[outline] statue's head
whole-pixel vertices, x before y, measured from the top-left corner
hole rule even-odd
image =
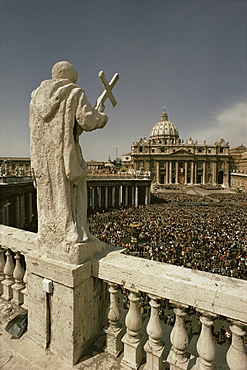
[[[53,66],[52,71],[52,78],[55,79],[68,79],[74,83],[77,81],[78,75],[77,71],[76,70],[71,63],[70,63],[66,61],[60,61]]]

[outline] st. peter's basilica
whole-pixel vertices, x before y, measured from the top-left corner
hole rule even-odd
[[[141,138],[137,141],[132,143],[131,149],[131,153],[127,154],[122,157],[122,163],[126,170],[143,171],[151,173],[153,183],[168,184],[189,184],[218,185],[229,186],[229,174],[231,157],[229,153],[229,143],[222,139],[218,142],[215,141],[213,145],[208,145],[205,140],[202,145],[190,138],[185,141],[179,138],[179,133],[177,127],[169,120],[165,108],[158,123],[156,123],[151,130],[149,139]]]

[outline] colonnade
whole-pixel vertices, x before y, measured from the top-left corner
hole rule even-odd
[[[214,185],[218,184],[222,184],[229,187],[229,161],[222,161],[218,162],[214,161],[198,160],[182,160],[177,160],[157,161],[155,166],[156,170],[156,182],[160,183],[169,184],[196,184],[198,183],[203,184],[207,184],[209,183]]]
[[[36,202],[36,194],[32,182],[28,183],[24,183],[15,185],[11,184],[5,185],[3,189],[6,191],[1,191],[0,208],[0,223],[9,226],[28,229],[28,224],[31,224],[32,220],[37,219]],[[29,231],[35,231],[34,229]]]
[[[107,183],[97,182],[92,183],[89,179],[87,188],[88,204],[88,209],[98,209],[117,208],[123,206],[138,206],[142,204],[146,205],[150,203],[150,181],[144,184],[133,181],[126,184],[126,182],[122,184],[118,180],[118,182],[111,183],[108,181]]]
[[[151,180],[133,178],[128,180],[124,179],[93,179],[88,178],[87,181],[88,209],[98,209],[117,208],[123,206],[133,206],[146,205],[150,203],[150,190]],[[33,181],[28,182],[7,184],[0,186],[0,224],[2,224],[30,231],[37,232],[37,214],[36,191],[33,185]]]

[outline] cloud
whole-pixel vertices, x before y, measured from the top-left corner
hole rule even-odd
[[[230,143],[230,147],[234,147],[242,144],[247,146],[247,103],[239,102],[223,109],[218,113],[213,115],[214,122],[212,127],[208,127],[208,123],[204,128],[198,130],[193,136],[206,140],[209,144],[213,144],[214,140],[218,141],[222,138]]]

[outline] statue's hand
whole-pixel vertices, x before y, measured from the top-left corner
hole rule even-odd
[[[102,113],[105,111],[105,106],[102,101],[99,103],[98,110],[101,114]]]

